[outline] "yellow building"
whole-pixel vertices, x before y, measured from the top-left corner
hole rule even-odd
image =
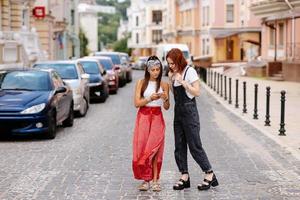
[[[0,0],[0,67],[6,67],[11,65],[16,66],[16,65],[29,66],[34,62],[39,59],[43,58],[42,52],[39,47],[39,43],[38,39],[37,34],[32,26],[33,24],[32,10],[35,0]]]

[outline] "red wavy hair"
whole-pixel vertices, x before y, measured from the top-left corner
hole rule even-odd
[[[184,68],[187,66],[187,62],[181,50],[177,48],[174,48],[170,50],[167,54],[166,59],[168,58],[172,59],[172,60],[180,73],[183,72]]]

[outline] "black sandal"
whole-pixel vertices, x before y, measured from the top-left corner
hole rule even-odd
[[[174,190],[181,190],[185,188],[190,188],[190,178],[189,176],[187,181],[186,181],[182,179],[179,179],[178,183],[176,183],[173,187]]]
[[[201,190],[206,190],[210,189],[211,186],[214,187],[218,186],[219,184],[217,179],[214,173],[211,181],[210,181],[206,179],[204,179],[204,183],[205,182],[208,184],[204,184],[198,185],[198,189]],[[204,172],[207,174],[213,173],[213,171],[208,171],[210,172]]]

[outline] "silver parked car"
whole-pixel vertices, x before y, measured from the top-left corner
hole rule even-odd
[[[70,86],[73,92],[74,107],[74,111],[79,112],[77,113],[81,116],[85,116],[89,107],[90,96],[88,82],[89,84],[89,75],[85,73],[82,65],[76,60],[67,60],[63,61],[54,61],[40,62],[33,65],[34,68],[48,68],[56,70],[63,80],[65,82]]]

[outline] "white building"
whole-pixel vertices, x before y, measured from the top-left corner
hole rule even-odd
[[[110,6],[100,6],[96,5],[95,0],[89,0],[91,1],[84,0],[85,3],[81,3],[78,5],[79,19],[80,27],[84,33],[88,40],[88,45],[87,47],[90,52],[93,52],[98,51],[98,46],[100,41],[98,41],[98,18],[97,14],[100,13],[105,13],[114,14],[115,12],[115,8]]]
[[[163,12],[166,7],[165,0],[131,0],[131,6],[127,9],[128,23],[128,28],[131,32],[131,37],[128,41],[128,47],[135,49],[134,53],[138,55],[150,55],[154,53],[156,45],[162,42],[163,38],[162,37],[163,25],[162,20],[163,22]]]
[[[118,40],[120,40],[127,37],[128,33],[128,21],[126,21],[122,19],[120,19],[120,24],[118,28],[117,39]]]

